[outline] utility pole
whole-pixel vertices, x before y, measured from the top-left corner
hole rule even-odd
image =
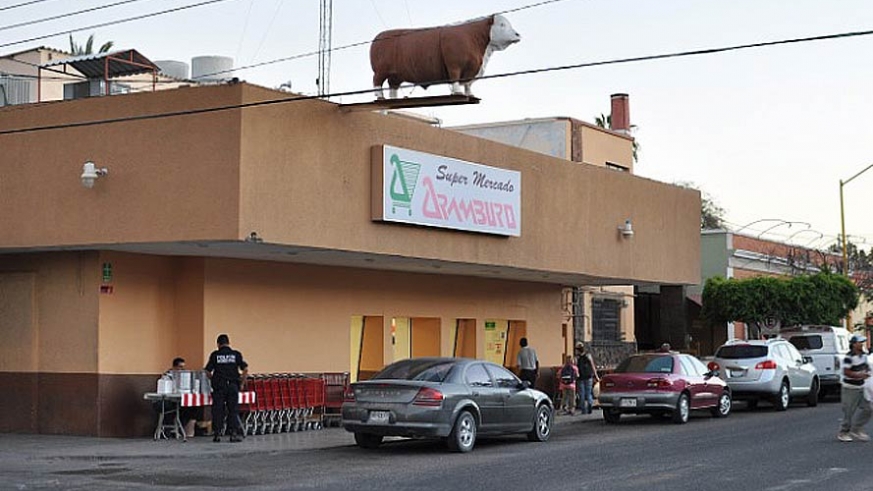
[[[844,186],[868,170],[873,168],[873,164],[871,164],[845,181],[841,180],[839,181],[840,189],[839,187],[841,223],[842,243],[842,253],[843,269],[844,275],[851,280],[851,276],[849,270],[848,262],[847,239],[845,225],[845,212],[843,196],[843,190]],[[852,319],[852,313],[848,312],[846,320],[846,328],[851,331],[853,330]]]
[[[320,0],[319,48],[318,67],[318,77],[316,81],[318,86],[318,96],[329,95],[331,54],[332,16],[332,0]]]

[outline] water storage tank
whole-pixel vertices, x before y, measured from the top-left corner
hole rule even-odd
[[[192,58],[191,63],[192,72],[191,75],[192,80],[204,82],[216,82],[233,78],[233,60],[231,57],[217,56],[199,56]]]
[[[172,60],[162,60],[154,62],[159,68],[161,73],[168,76],[178,79],[187,80],[189,76],[189,65],[184,62]]]

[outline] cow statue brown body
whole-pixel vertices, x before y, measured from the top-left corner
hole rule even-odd
[[[418,29],[401,29],[385,31],[377,35],[371,44],[370,61],[374,73],[373,82],[377,98],[383,98],[382,86],[387,79],[392,99],[397,97],[397,90],[403,82],[410,82],[425,88],[436,83],[452,83],[452,93],[471,95],[471,85],[474,79],[481,76],[491,54],[504,49],[520,40],[520,36],[503,15],[497,14],[460,24]]]

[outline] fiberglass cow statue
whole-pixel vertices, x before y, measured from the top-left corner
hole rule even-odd
[[[392,99],[397,97],[397,90],[403,82],[410,82],[426,89],[430,85],[450,82],[452,94],[462,94],[471,95],[471,84],[475,78],[481,76],[491,54],[495,51],[500,51],[521,40],[520,36],[503,15],[496,14],[464,23],[421,29],[401,29],[385,31],[377,35],[371,44],[370,61],[374,73],[373,82],[377,98],[383,99],[382,85],[387,79]],[[460,91],[463,83],[464,91]]]

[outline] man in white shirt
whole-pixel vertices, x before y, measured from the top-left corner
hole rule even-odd
[[[865,442],[871,439],[864,431],[864,427],[871,418],[871,403],[864,398],[864,382],[870,377],[870,367],[868,363],[867,355],[864,351],[864,345],[867,339],[865,336],[855,334],[849,340],[850,350],[844,358],[842,364],[841,399],[843,415],[837,439],[844,442],[859,441]]]
[[[536,352],[534,349],[528,346],[527,338],[524,337],[520,339],[520,344],[521,348],[517,356],[517,362],[520,372],[520,376],[521,380],[530,382],[531,387],[535,387],[539,367],[539,363]]]

